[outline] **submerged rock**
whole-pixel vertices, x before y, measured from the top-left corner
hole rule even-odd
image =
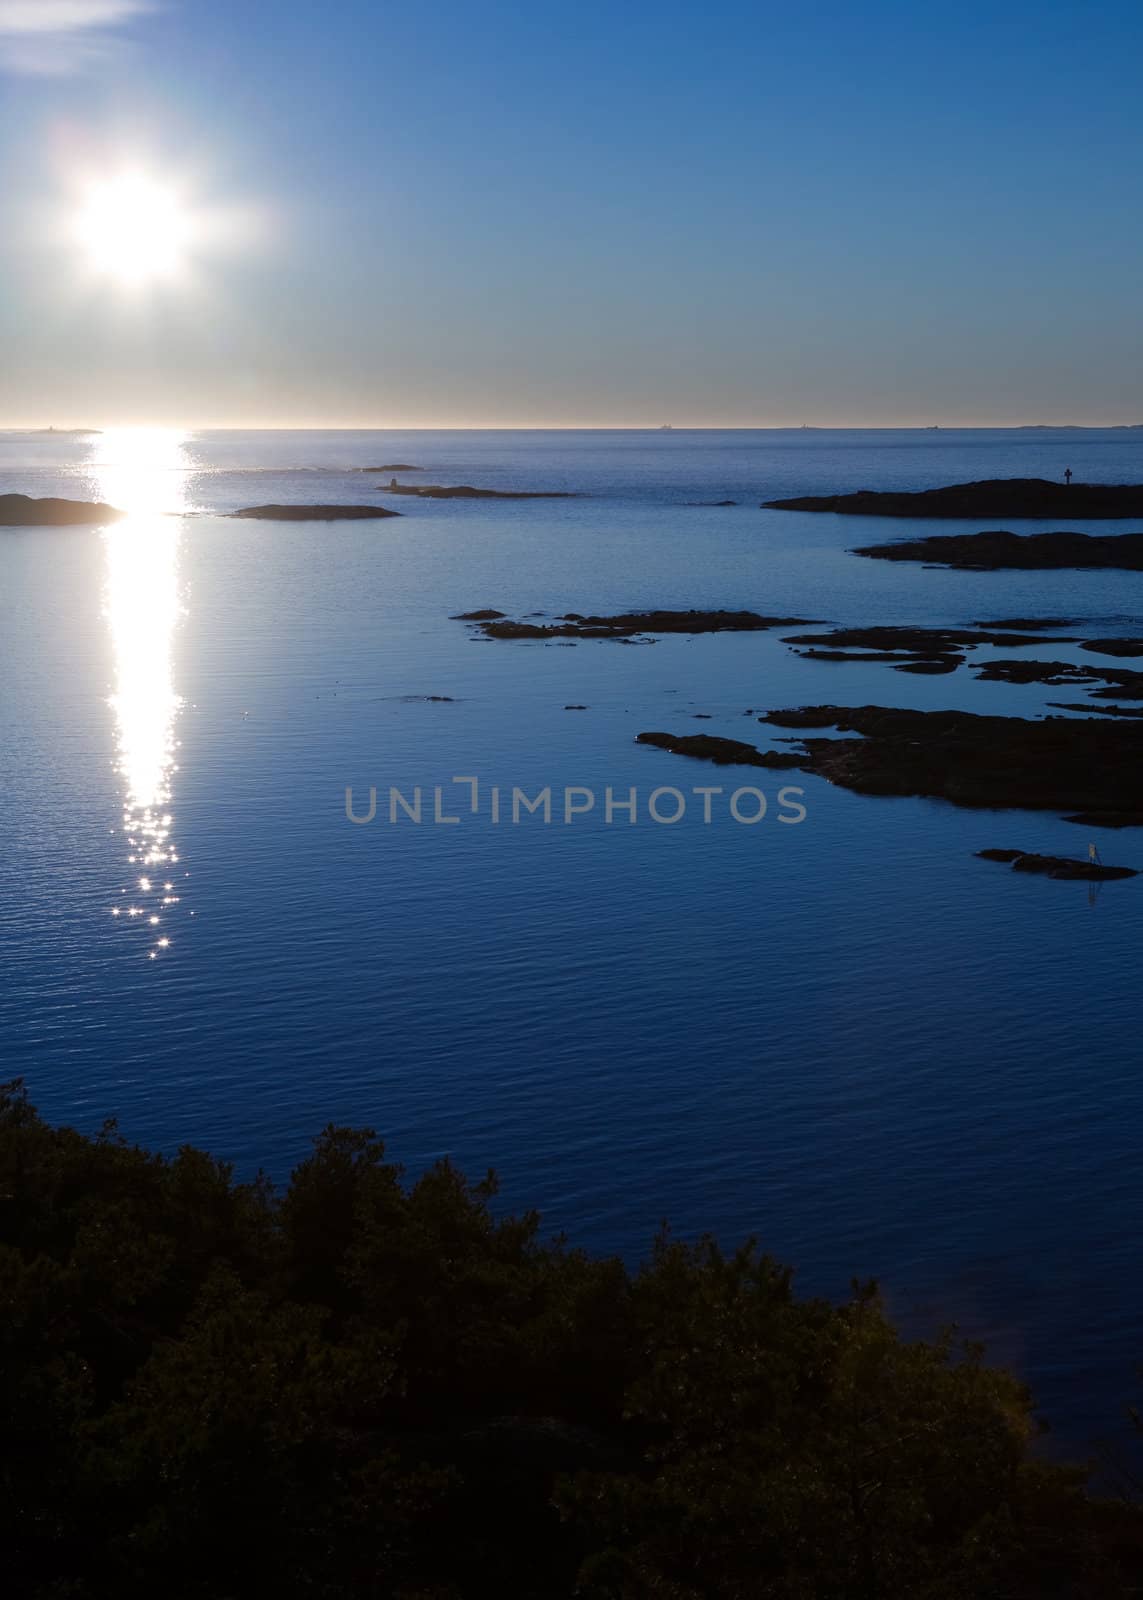
[[[375,506],[324,504],[306,505],[291,504],[287,505],[266,505],[247,508],[231,513],[236,518],[283,521],[376,520],[400,515],[400,513]]]
[[[1143,570],[1143,533],[1102,536],[1066,532],[1020,535],[1007,531],[990,531],[973,534],[933,536],[856,548],[853,553],[861,556],[892,561],[911,561],[972,570],[1029,570],[1092,569]]]
[[[1143,485],[1100,485],[1056,482],[1042,479],[996,479],[970,482],[917,492],[860,490],[854,493],[803,497],[765,502],[764,508],[862,515],[927,518],[971,518],[979,516],[1003,516],[1021,518],[1057,517],[1098,519],[1143,516]]]
[[[1011,864],[1013,871],[1042,874],[1054,879],[1097,881],[1128,878],[1138,875],[1136,869],[1109,866],[1090,860],[1080,860],[1007,849],[987,849],[975,853],[981,858],[992,861]]]
[[[449,620],[459,620],[471,622],[484,622],[502,619],[506,614],[492,608],[485,608],[455,615]]]
[[[0,494],[0,526],[11,527],[100,525],[120,520],[127,514],[107,504],[49,497],[35,498],[20,494]]]

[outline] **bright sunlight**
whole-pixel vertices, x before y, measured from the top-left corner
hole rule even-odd
[[[76,224],[77,237],[93,270],[129,290],[177,277],[186,264],[193,233],[192,217],[172,188],[141,173],[126,173],[92,184],[85,190]]]

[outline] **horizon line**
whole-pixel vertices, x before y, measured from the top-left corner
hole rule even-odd
[[[359,421],[318,422],[312,421],[130,421],[106,421],[99,426],[70,422],[0,422],[0,433],[95,433],[120,429],[185,429],[189,431],[308,432],[367,432],[390,433],[452,432],[545,432],[650,433],[852,431],[874,432],[997,431],[1143,431],[1143,422],[1031,422],[949,421],[934,423],[899,422],[759,423],[680,423],[676,424],[559,422],[555,423],[514,422],[510,423],[386,423]]]

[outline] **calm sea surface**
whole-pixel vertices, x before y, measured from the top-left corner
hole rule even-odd
[[[1140,986],[1143,880],[1103,887],[1022,878],[972,856],[987,845],[1082,853],[1088,836],[1052,814],[968,812],[936,802],[860,798],[798,774],[711,768],[633,743],[642,729],[704,731],[773,744],[744,711],[827,701],[1034,714],[1074,692],[898,674],[883,666],[802,661],[774,633],[553,647],[478,642],[449,614],[485,605],[513,613],[726,606],[855,623],[957,624],[1006,615],[1075,615],[1090,635],[1143,629],[1143,574],[955,573],[856,559],[849,546],[914,531],[909,523],[760,511],[762,498],[865,487],[916,488],[997,475],[1143,482],[1143,434],[1136,432],[809,432],[110,433],[93,438],[0,435],[0,490],[106,499],[132,513],[112,529],[0,530],[0,842],[3,1073],[25,1075],[44,1114],[89,1129],[114,1114],[130,1137],[171,1150],[185,1140],[282,1177],[326,1121],[374,1125],[412,1170],[446,1151],[471,1172],[498,1167],[507,1205],[535,1206],[578,1241],[638,1257],[663,1216],[682,1234],[757,1235],[811,1290],[841,1294],[852,1275],[878,1275],[896,1314],[918,1331],[953,1319],[1030,1377],[1049,1419],[1070,1443],[1116,1435],[1143,1351]],[[436,503],[386,499],[365,466],[419,464],[427,481],[580,492],[569,501]],[[323,525],[235,522],[222,514],[251,503],[379,500],[403,511],[400,521]],[[696,798],[678,825],[655,825],[643,809],[652,788],[723,784],[707,826]],[[490,822],[490,788],[554,789],[557,813]],[[753,782],[769,796],[769,814],[753,827],[728,817],[729,790]],[[424,790],[424,822],[388,822],[388,786]],[[1143,866],[1143,841],[1130,831],[1101,839],[1107,859]],[[605,788],[639,792],[638,822],[602,817]],[[787,780],[804,788],[805,822],[783,826],[776,796]],[[563,823],[563,788],[593,790],[597,810]],[[379,789],[377,820],[357,827],[345,819],[347,785],[361,810]],[[434,785],[457,825],[431,823]]]

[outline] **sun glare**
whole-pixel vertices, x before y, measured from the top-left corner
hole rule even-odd
[[[192,230],[190,217],[173,189],[142,174],[128,173],[92,184],[84,193],[77,221],[76,234],[92,269],[126,288],[136,288],[176,277],[186,264]]]

